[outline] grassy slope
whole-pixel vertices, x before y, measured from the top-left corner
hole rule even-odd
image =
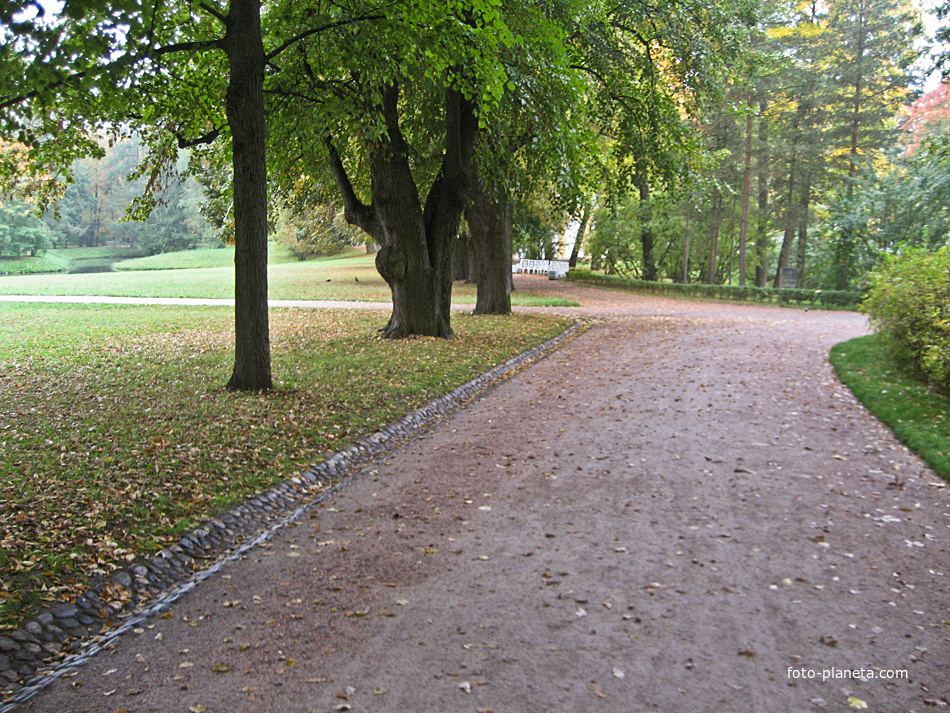
[[[121,271],[154,270],[187,269],[231,266],[234,262],[234,247],[220,247],[181,251],[165,253],[121,261],[115,265],[115,269]]]
[[[457,316],[453,323],[459,337],[450,341],[423,338],[395,341],[380,340],[375,329],[387,318],[382,312],[274,310],[272,316],[273,361],[278,390],[270,394],[234,394],[223,390],[232,362],[232,310],[226,308],[124,307],[0,304],[0,560],[0,625],[35,611],[41,595],[52,600],[74,593],[87,578],[116,560],[155,550],[213,512],[293,474],[314,461],[564,329],[566,320],[543,315],[518,315],[506,318]]]
[[[950,399],[923,383],[904,373],[886,350],[877,335],[870,335],[839,344],[832,349],[830,359],[838,375],[873,414],[890,428],[901,441],[917,454],[942,478],[950,481]]]

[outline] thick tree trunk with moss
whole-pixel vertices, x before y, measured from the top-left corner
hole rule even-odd
[[[226,110],[233,141],[235,243],[235,364],[227,388],[233,390],[266,390],[272,388],[269,334],[267,271],[267,182],[265,140],[265,118],[263,88],[264,63],[259,0],[232,0],[227,18],[227,30],[224,45],[231,68],[226,103]]]
[[[445,100],[446,145],[441,169],[423,206],[411,169],[409,149],[400,129],[398,111],[399,87],[392,85],[383,89],[381,109],[387,132],[373,147],[371,163],[372,203],[367,206],[358,199],[342,163],[330,140],[326,140],[331,168],[344,202],[346,220],[366,231],[381,246],[375,258],[377,269],[392,291],[393,311],[389,321],[382,331],[387,339],[415,335],[447,337],[452,335],[450,316],[452,281],[452,252],[464,207],[477,123],[473,105],[456,90],[447,90]]]
[[[474,314],[492,314],[507,315],[511,313],[511,262],[513,247],[513,205],[505,187],[489,188],[477,174],[471,186],[470,197],[465,214],[472,238],[471,245],[473,253],[477,278],[477,299]]]

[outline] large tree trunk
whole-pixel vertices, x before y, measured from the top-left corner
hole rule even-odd
[[[264,63],[259,0],[232,0],[227,20],[227,30],[224,42],[230,69],[226,108],[233,144],[235,243],[235,360],[232,375],[226,387],[232,390],[266,390],[272,388],[269,333],[267,274],[267,188],[264,97],[263,93]]]
[[[376,256],[376,267],[392,290],[393,312],[383,332],[388,339],[412,335],[447,337],[452,335],[450,316],[452,281],[452,252],[464,207],[477,124],[473,105],[456,90],[447,90],[445,104],[446,144],[442,166],[423,207],[410,166],[409,149],[400,130],[398,109],[399,89],[396,84],[383,88],[381,108],[388,133],[373,146],[371,162],[372,182],[372,204],[367,206],[359,201],[343,165],[330,140],[326,139],[331,169],[343,199],[346,219],[372,236],[381,246]]]
[[[513,205],[505,187],[487,187],[476,170],[465,215],[472,236],[471,245],[474,254],[475,270],[477,277],[477,301],[474,314],[492,314],[507,315],[511,313],[511,298],[510,294],[513,222]]]
[[[649,281],[657,281],[657,272],[654,254],[654,245],[655,239],[652,224],[652,209],[648,179],[642,172],[637,178],[637,185],[641,206],[642,229],[640,238],[641,242],[643,262],[643,272],[642,279]]]

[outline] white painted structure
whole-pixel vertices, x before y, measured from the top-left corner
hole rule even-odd
[[[526,259],[522,259],[519,263],[513,265],[513,272],[524,274],[532,274],[549,275],[552,270],[559,279],[565,277],[569,269],[569,261],[563,261],[535,260]]]

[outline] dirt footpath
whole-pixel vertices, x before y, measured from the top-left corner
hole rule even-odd
[[[865,317],[855,314],[707,304],[626,296],[551,283],[550,290],[581,295],[585,314],[607,316],[593,328],[391,457],[323,507],[196,588],[171,608],[22,707],[31,712],[296,713],[345,710],[375,712],[670,712],[929,711],[945,706],[950,689],[949,491],[872,418],[835,378],[825,356],[831,344],[866,332]]]

